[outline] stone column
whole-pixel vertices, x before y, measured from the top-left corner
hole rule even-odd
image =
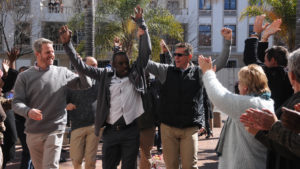
[[[198,37],[199,31],[198,29],[199,25],[198,20],[199,16],[198,12],[199,14],[198,0],[189,0],[188,3],[188,20],[187,24],[188,32],[187,39],[189,43],[193,46],[194,52],[195,53],[197,53],[198,49]]]

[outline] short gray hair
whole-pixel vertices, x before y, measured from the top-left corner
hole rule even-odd
[[[300,49],[296,49],[298,50],[293,51],[290,55],[288,59],[288,67],[289,71],[294,73],[296,77],[296,80],[299,84],[300,82]]]
[[[177,49],[178,48],[185,48],[185,51],[184,51],[186,55],[192,55],[193,53],[193,48],[191,44],[184,42],[176,44],[175,48]]]
[[[42,53],[41,52],[43,43],[44,44],[52,44],[53,46],[53,42],[51,40],[44,38],[40,38],[36,40],[33,44],[33,48],[34,52]]]

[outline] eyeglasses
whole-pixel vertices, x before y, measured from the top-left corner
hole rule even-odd
[[[185,56],[185,54],[179,53],[174,53],[173,56],[175,57],[176,56],[180,57]]]

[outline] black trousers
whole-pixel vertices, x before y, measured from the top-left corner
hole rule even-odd
[[[139,149],[139,130],[137,124],[133,124],[135,125],[130,125],[130,127],[123,129],[117,130],[114,128],[110,127],[106,127],[103,133],[103,140],[102,155],[103,153],[102,165],[103,169],[116,169],[120,162],[122,160],[121,169],[136,169],[138,151]]]
[[[6,113],[7,117],[5,121],[4,122],[6,127],[6,131],[4,133],[3,131],[4,139],[4,144],[2,145],[3,157],[3,169],[5,169],[6,165],[7,162],[14,159],[15,155],[15,144],[17,140],[17,133],[16,129],[14,112],[12,110],[8,110]]]

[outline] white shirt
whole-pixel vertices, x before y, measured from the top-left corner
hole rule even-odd
[[[111,96],[110,105],[110,112],[109,114],[106,122],[110,124],[114,124],[121,116],[123,116],[127,125],[129,124],[142,114],[144,111],[141,96],[135,89],[134,86],[130,81],[128,77],[120,78],[116,77],[118,76],[113,76],[111,81],[110,92]]]

